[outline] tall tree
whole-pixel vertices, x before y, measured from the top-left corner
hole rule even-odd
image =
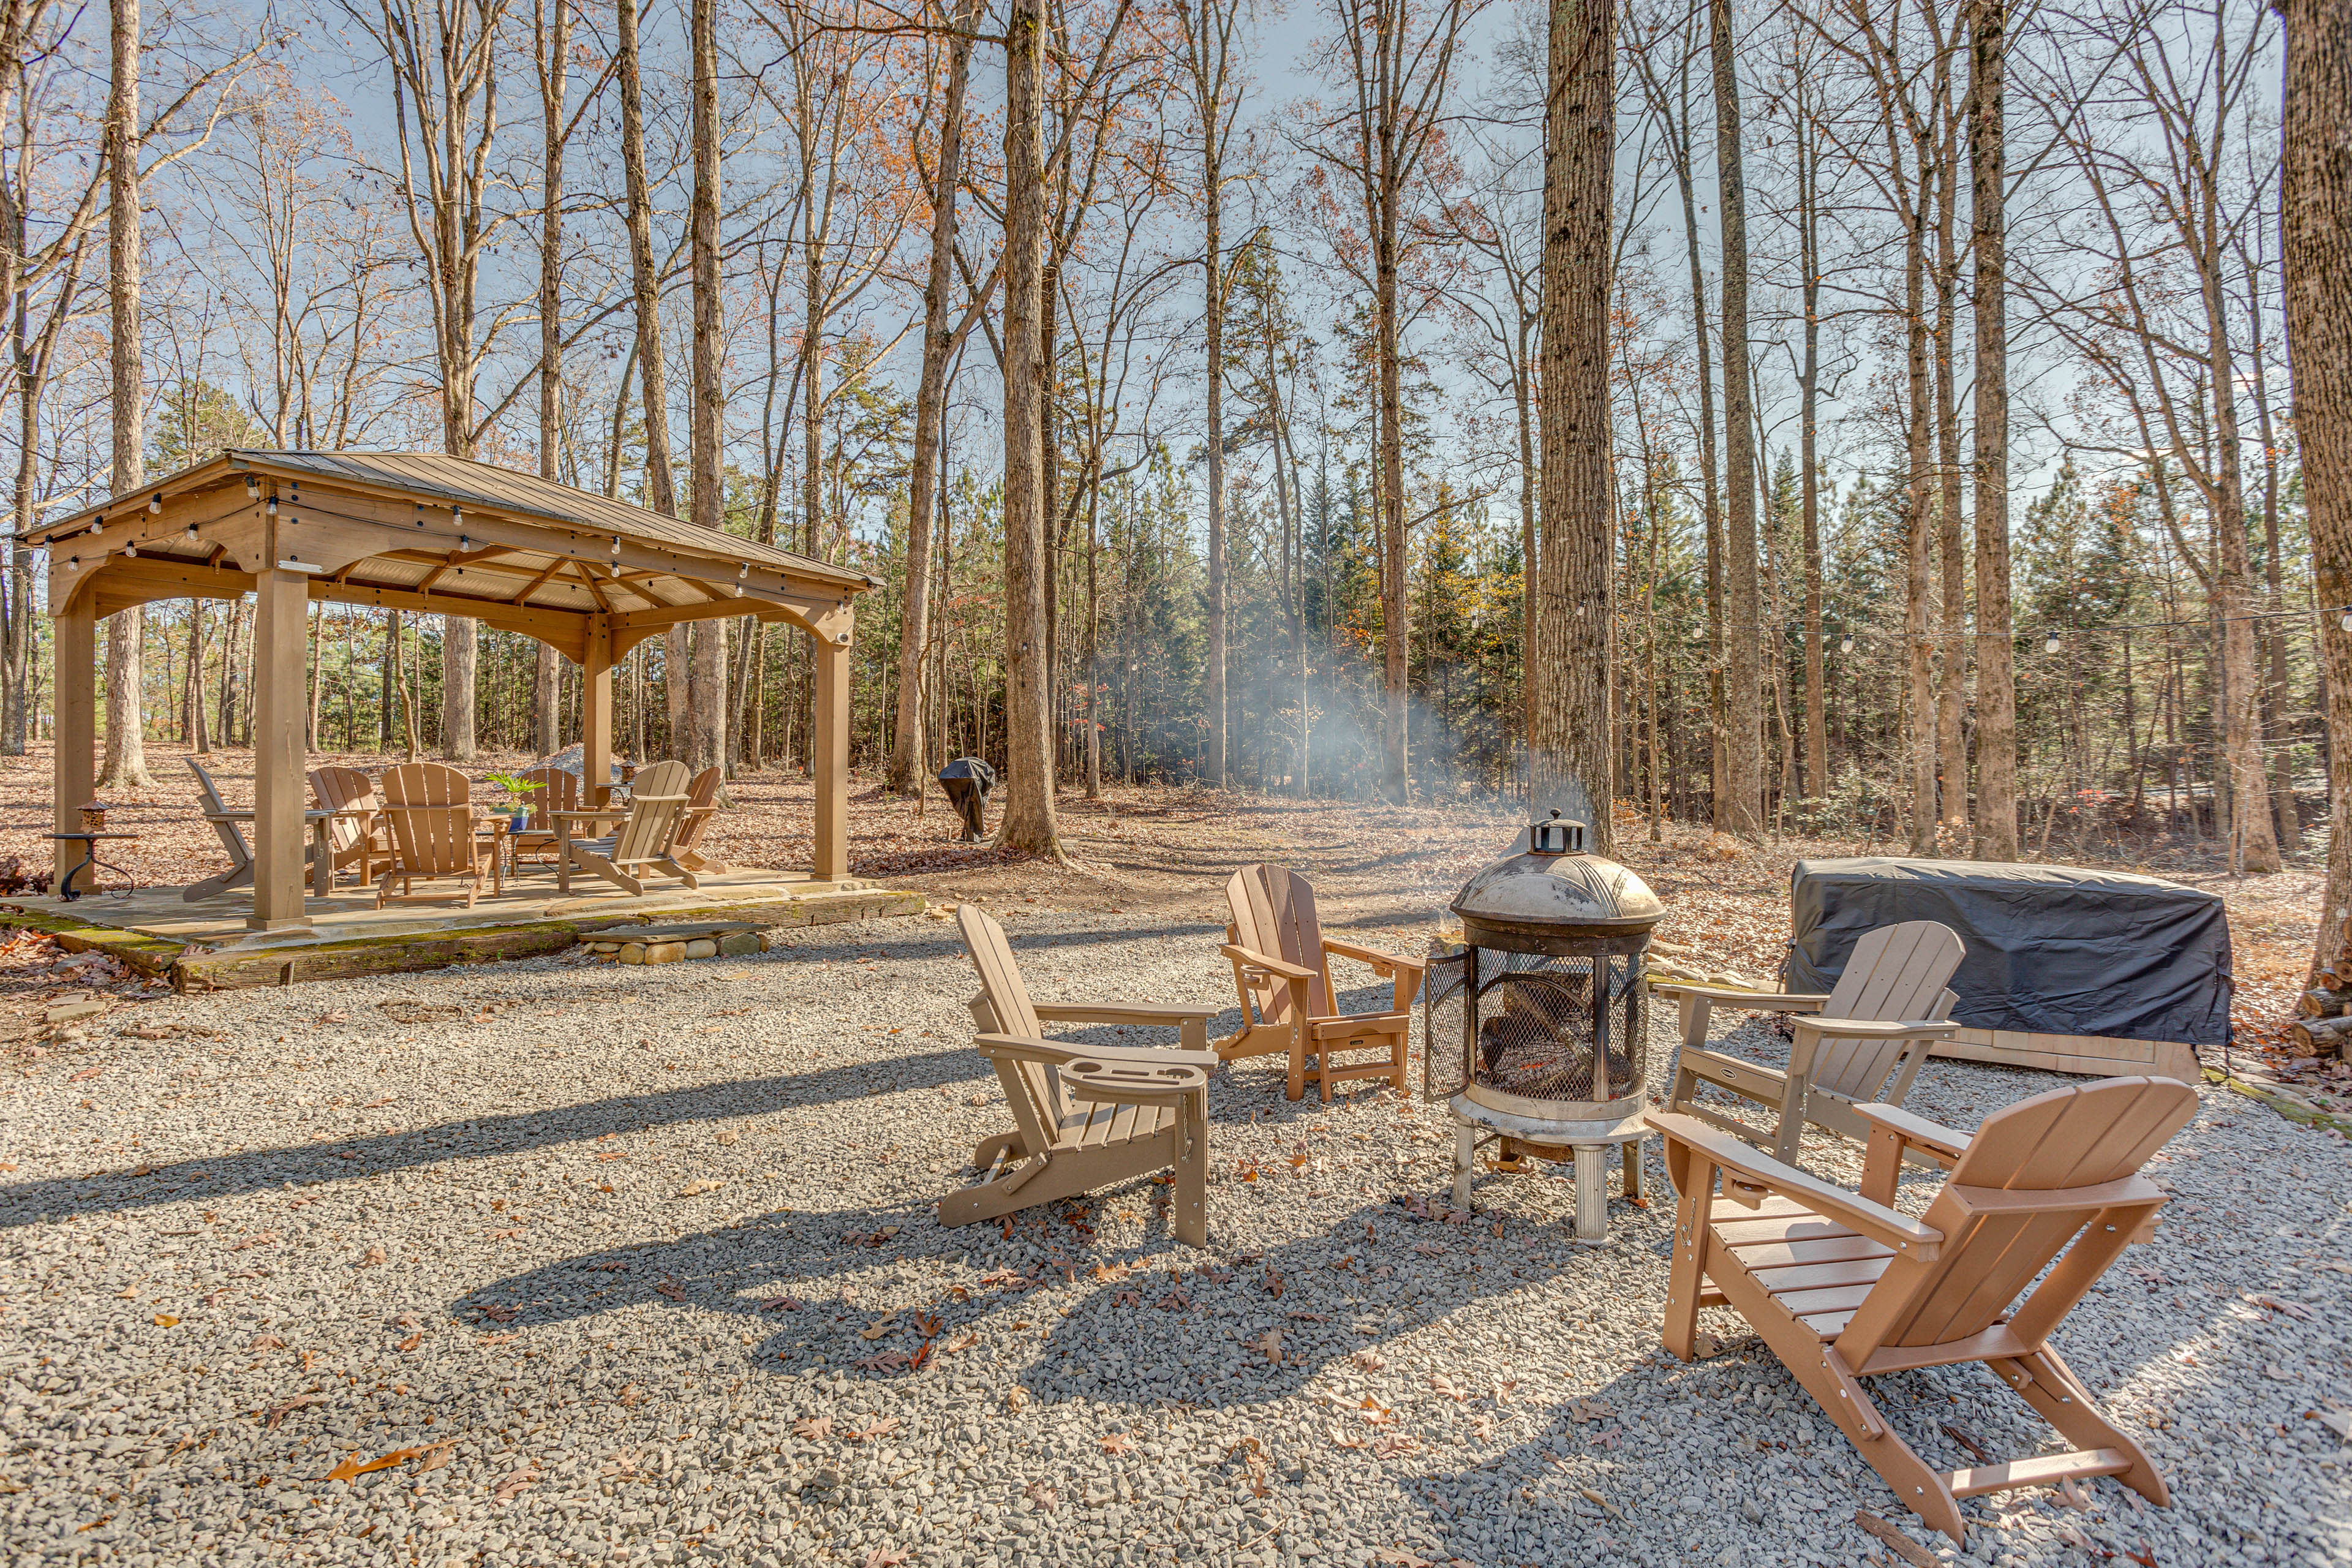
[[[142,268],[139,90],[142,24],[139,0],[110,0],[110,79],[103,142],[109,189],[109,237],[111,321],[111,494],[132,498],[142,483],[144,427],[141,318]],[[105,700],[108,727],[99,785],[140,789],[152,784],[143,755],[142,657],[144,636],[143,607],[133,605],[110,616]]]
[[[541,477],[553,483],[562,479],[562,268],[564,153],[572,124],[565,116],[573,0],[534,0],[533,31],[542,111],[541,209],[539,305],[541,348],[538,373]],[[549,643],[535,643],[533,719],[535,751],[543,757],[561,747],[560,655]]]
[[[2006,241],[2005,87],[2008,42],[2006,0],[1974,0],[1969,10],[1970,74],[1968,100],[1975,355],[1972,466],[1977,682],[1975,851],[1980,859],[2007,863],[2019,858],[2016,719],[2008,501],[2007,274]]]
[[[1204,311],[1208,626],[1204,699],[1208,728],[1203,760],[1204,781],[1216,789],[1226,785],[1230,714],[1226,689],[1229,629],[1223,400],[1225,368],[1223,340],[1229,283],[1223,233],[1230,144],[1243,99],[1233,52],[1244,8],[1242,0],[1175,0],[1177,79],[1187,98],[1197,139],[1198,197],[1202,211]]]
[[[723,329],[719,232],[721,135],[718,90],[717,0],[690,0],[692,188],[689,216],[693,312],[692,505],[694,522],[720,532],[725,525]],[[731,760],[726,739],[726,622],[710,620],[693,628],[688,724],[683,750],[688,764],[697,770],[724,765]]]
[[[896,794],[912,794],[922,786],[918,773],[927,767],[922,673],[929,645],[933,529],[949,364],[962,332],[974,320],[969,313],[960,329],[950,319],[959,188],[962,180],[962,121],[979,0],[956,0],[949,14],[950,31],[935,171],[929,183],[931,224],[922,349],[908,487],[907,568],[902,603],[898,697],[887,785]]]
[[[1721,211],[1724,417],[1727,522],[1724,574],[1725,664],[1727,730],[1724,803],[1717,820],[1726,832],[1752,838],[1762,833],[1763,752],[1757,503],[1759,483],[1751,411],[1751,373],[1748,328],[1748,265],[1741,119],[1729,0],[1708,0],[1717,126],[1717,158]]]
[[[2344,285],[2352,273],[2352,0],[2274,0],[2285,34],[2281,196],[2286,323],[2298,437],[2321,623],[2321,656],[2326,664],[2330,768],[2331,841],[2312,968],[2331,971],[2340,986],[2352,965],[2352,297]]]
[[[1530,805],[1583,820],[1595,850],[1613,854],[1614,549],[1616,524],[1609,376],[1612,276],[1617,16],[1614,0],[1552,0],[1549,26],[1549,86],[1545,121],[1545,180],[1540,419],[1543,499],[1538,599],[1528,636]]]
[[[1005,848],[1060,857],[1054,785],[1054,728],[1045,618],[1046,527],[1042,465],[1042,397],[1046,368],[1042,362],[1042,272],[1046,232],[1043,130],[1043,50],[1045,28],[1042,0],[1010,0],[1005,45],[1007,52],[1004,149],[1005,188],[1003,310],[1003,470],[1006,804],[998,839]]]

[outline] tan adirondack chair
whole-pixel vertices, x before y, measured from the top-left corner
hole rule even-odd
[[[355,868],[362,885],[374,881],[373,865],[392,858],[388,825],[381,815],[383,803],[373,781],[359,769],[328,765],[312,771],[307,775],[313,797],[320,808],[341,813],[328,823],[328,838],[335,871]]]
[[[1955,931],[1935,921],[1915,921],[1873,930],[1859,940],[1832,994],[1764,994],[1683,983],[1653,983],[1652,994],[1679,1003],[1683,1037],[1669,1108],[1767,1147],[1783,1163],[1796,1160],[1807,1121],[1852,1138],[1865,1139],[1869,1131],[1853,1108],[1860,1103],[1902,1104],[1934,1040],[1949,1037],[1958,1026],[1948,1021],[1956,997],[1946,986],[1966,952]],[[1795,1037],[1787,1069],[1767,1067],[1705,1048],[1711,1008],[1715,1005],[1794,1014]],[[1718,1089],[1775,1112],[1772,1126],[1761,1129],[1696,1102],[1702,1084]]]
[[[537,767],[517,775],[522,782],[541,785],[520,797],[530,810],[527,827],[511,835],[511,853],[518,861],[527,857],[552,861],[558,855],[558,835],[551,813],[578,810],[581,805],[582,782],[579,775],[559,767]]]
[[[255,870],[253,856],[242,826],[255,818],[252,809],[232,809],[226,805],[209,772],[193,757],[184,759],[198,781],[203,799],[201,814],[211,827],[231,865],[225,870],[181,889],[184,901],[194,902],[252,882]],[[315,846],[306,847],[306,866],[315,866]]]
[[[1244,1027],[1215,1045],[1223,1060],[1281,1051],[1288,1056],[1287,1099],[1299,1100],[1308,1076],[1317,1079],[1322,1101],[1330,1101],[1334,1082],[1359,1078],[1386,1078],[1399,1093],[1404,1092],[1411,1005],[1418,993],[1426,963],[1326,936],[1320,931],[1312,887],[1295,870],[1264,864],[1245,867],[1230,879],[1225,889],[1231,916],[1223,952],[1232,963],[1244,1016]],[[1392,1011],[1354,1016],[1338,1014],[1328,964],[1333,954],[1369,963],[1377,977],[1392,980]],[[1373,1058],[1342,1062],[1341,1052],[1377,1051]]]
[[[1871,1130],[1861,1191],[1852,1194],[1677,1112],[1651,1113],[1680,1194],[1663,1339],[1670,1352],[1690,1361],[1700,1308],[1725,1305],[1743,1316],[1906,1505],[1958,1542],[1966,1541],[1958,1499],[2105,1475],[2162,1506],[2169,1502],[2166,1484],[2144,1450],[2098,1411],[2091,1394],[2047,1342],[2061,1321],[2132,1241],[2149,1239],[2165,1194],[2137,1172],[2196,1111],[2194,1091],[2172,1079],[2132,1077],[2049,1091],[1994,1112],[1971,1137],[1886,1105],[1855,1107]],[[1876,1374],[1980,1361],[2077,1448],[2070,1452],[1944,1472],[1930,1468],[1887,1423],[1859,1380]],[[1906,1152],[1951,1167],[1948,1182],[1917,1220],[1891,1206]]]
[[[673,858],[697,872],[724,873],[729,868],[723,863],[700,852],[698,845],[718,810],[717,797],[723,782],[722,769],[713,766],[696,773],[688,788],[688,798],[673,850]]]
[[[995,1067],[1015,1128],[981,1142],[971,1162],[989,1179],[944,1196],[938,1202],[940,1225],[956,1226],[991,1218],[1173,1167],[1176,1177],[1172,1225],[1179,1241],[1205,1246],[1206,1074],[1216,1059],[1206,1047],[1206,1020],[1216,1009],[1131,1003],[1038,1005],[1030,998],[1000,923],[967,902],[956,916],[982,985],[970,1005],[980,1030],[975,1045]],[[1046,1022],[1176,1026],[1183,1049],[1098,1048],[1044,1039]]]
[[[569,894],[572,869],[584,869],[637,896],[645,892],[645,877],[654,872],[667,873],[693,889],[701,884],[694,872],[673,858],[672,849],[688,800],[688,771],[683,762],[665,761],[636,772],[626,810],[553,811],[549,815],[558,826],[559,849],[557,870],[559,891]],[[571,837],[577,827],[613,822],[617,817],[617,826],[606,837],[585,838]]]
[[[460,898],[469,909],[479,895],[495,857],[495,841],[482,831],[471,797],[472,782],[455,768],[433,763],[412,763],[388,768],[382,777],[383,816],[389,828],[393,851],[391,863],[379,880],[378,907],[393,901],[436,901]],[[416,893],[415,882],[454,879],[460,885],[453,890]],[[401,885],[400,894],[390,891],[394,880]]]

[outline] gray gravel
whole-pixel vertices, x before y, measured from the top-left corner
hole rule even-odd
[[[1923,1529],[1731,1315],[1708,1315],[1726,1352],[1685,1367],[1658,1350],[1670,1206],[1614,1205],[1607,1247],[1569,1242],[1567,1184],[1549,1174],[1483,1178],[1475,1220],[1419,1217],[1405,1200],[1444,1212],[1448,1141],[1443,1115],[1361,1088],[1331,1109],[1285,1102],[1272,1058],[1216,1079],[1210,1250],[1175,1247],[1152,1183],[994,1226],[940,1231],[928,1206],[1004,1112],[969,1041],[970,966],[939,920],[794,932],[793,948],[762,957],[626,970],[565,960],[122,1006],[0,1089],[0,1536],[14,1562],[730,1563],[1850,1563],[1885,1550],[1850,1522],[1858,1508],[1892,1519],[1948,1562],[1962,1556]],[[2352,1315],[2345,1144],[2217,1092],[2156,1172],[2179,1194],[2157,1243],[2133,1250],[2060,1334],[2062,1350],[2158,1458],[2176,1496],[2159,1510],[2100,1480],[2075,1509],[2046,1490],[1973,1503],[1969,1563],[2343,1563],[2352,1552],[2341,1425],[2352,1397],[2339,1326]],[[1229,1001],[1211,925],[1014,907],[1011,931],[1037,994]],[[1880,1379],[1889,1419],[1937,1464],[1969,1463],[1948,1426],[2009,1458],[2059,1445],[1980,1368]],[[1963,1126],[2056,1079],[1942,1062],[1924,1074],[1913,1108]],[[329,1472],[405,1449],[425,1451],[346,1480]],[[1850,1176],[1843,1152],[1817,1138],[1808,1163]],[[1769,1031],[1750,1025],[1731,1047],[1769,1054]]]

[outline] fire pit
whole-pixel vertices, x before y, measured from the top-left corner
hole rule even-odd
[[[1646,1087],[1643,971],[1651,930],[1665,912],[1657,897],[1633,871],[1583,849],[1585,825],[1555,813],[1528,829],[1528,847],[1475,874],[1450,906],[1462,923],[1459,951],[1433,953],[1423,991],[1424,1096],[1447,1099],[1457,1126],[1454,1194],[1455,1205],[1467,1208],[1476,1150],[1498,1142],[1499,1170],[1520,1170],[1529,1157],[1574,1163],[1577,1240],[1598,1244],[1606,1238],[1607,1194],[1604,1157],[1611,1145],[1622,1147],[1626,1195],[1640,1196],[1642,1117]]]

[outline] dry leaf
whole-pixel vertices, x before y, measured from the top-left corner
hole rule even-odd
[[[1372,1451],[1375,1458],[1384,1460],[1413,1455],[1421,1451],[1422,1446],[1418,1440],[1409,1436],[1398,1434],[1382,1436],[1375,1441]]]
[[[684,1287],[673,1278],[666,1279],[655,1287],[656,1292],[674,1301],[684,1301],[686,1294]]]
[[[846,1430],[844,1435],[854,1441],[867,1441],[892,1435],[899,1429],[902,1421],[897,1417],[879,1417],[870,1421],[866,1427]]]
[[[279,1426],[287,1416],[296,1410],[309,1405],[325,1403],[324,1395],[313,1393],[298,1395],[268,1409],[264,1417],[265,1429],[274,1430]]]
[[[1269,1328],[1258,1340],[1244,1342],[1244,1348],[1255,1350],[1262,1353],[1270,1363],[1278,1363],[1282,1356],[1283,1332],[1279,1326]]]
[[[1134,1451],[1138,1446],[1134,1438],[1129,1433],[1116,1432],[1105,1436],[1097,1439],[1102,1451],[1114,1456],[1122,1455]]]
[[[414,1352],[421,1344],[424,1335],[422,1331],[417,1331],[395,1345],[395,1349],[402,1352]]]
[[[646,1395],[638,1384],[632,1383],[624,1386],[615,1396],[615,1402],[625,1408],[633,1408],[644,1400]]]
[[[794,1435],[806,1440],[820,1440],[832,1436],[833,1424],[830,1415],[818,1415],[802,1419],[794,1424],[793,1430]]]
[[[506,1477],[499,1483],[494,1492],[494,1500],[502,1503],[511,1501],[515,1496],[540,1484],[543,1477],[533,1466],[527,1465]]]
[[[1939,1568],[1938,1559],[1895,1525],[1865,1510],[1857,1510],[1853,1521],[1865,1531],[1882,1541],[1894,1552],[1916,1568]]]
[[[383,1265],[387,1262],[387,1255],[384,1248],[379,1245],[371,1245],[366,1250],[362,1260],[362,1267]]]
[[[868,1342],[878,1340],[890,1331],[896,1313],[877,1320],[859,1331],[859,1338]]]
[[[176,1327],[181,1321],[177,1316],[158,1313],[153,1316],[152,1321],[156,1326],[164,1327]]]
[[[698,1179],[688,1184],[677,1195],[682,1198],[702,1195],[720,1190],[725,1184],[724,1180]]]
[[[1433,1563],[1401,1548],[1392,1550],[1379,1550],[1372,1554],[1371,1562],[1382,1568],[1434,1568]]]
[[[1442,1397],[1449,1398],[1458,1403],[1465,1401],[1468,1397],[1467,1392],[1452,1384],[1447,1377],[1441,1373],[1433,1375],[1430,1380],[1431,1388]]]
[[[439,1454],[440,1458],[424,1467],[419,1470],[436,1468],[446,1461],[447,1452],[459,1439],[450,1438],[436,1444],[395,1450],[363,1463],[359,1462],[357,1451],[352,1451],[344,1462],[322,1479],[329,1480],[349,1480],[364,1474],[395,1467],[415,1458]]]
[[[861,1568],[894,1568],[909,1561],[907,1553],[877,1545],[870,1550],[863,1563]]]

